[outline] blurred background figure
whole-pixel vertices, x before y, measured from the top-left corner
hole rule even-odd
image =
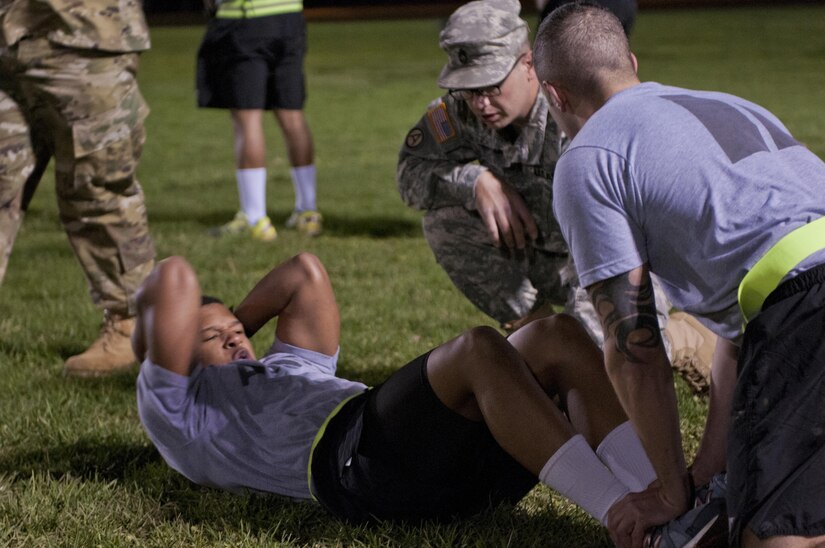
[[[87,280],[92,300],[105,316],[99,338],[84,352],[65,361],[64,370],[68,376],[103,376],[127,369],[136,362],[129,340],[134,326],[134,292],[154,266],[154,246],[149,233],[143,191],[135,176],[145,137],[143,121],[149,112],[136,81],[138,53],[149,48],[149,37],[141,3],[112,0],[0,0],[0,283],[4,276],[11,251],[28,205],[51,158],[55,158],[56,188],[60,219]]]
[[[207,0],[207,9],[213,14],[198,52],[197,69],[198,107],[229,109],[233,123],[236,176],[241,209],[230,222],[211,231],[214,236],[247,235],[259,241],[273,241],[278,234],[266,212],[266,146],[263,128],[263,112],[272,109],[285,140],[295,194],[295,206],[285,225],[309,236],[319,235],[322,229],[322,218],[316,207],[316,175],[313,140],[303,112],[306,95],[303,61],[306,50],[306,30],[302,1],[233,0],[218,2]]]

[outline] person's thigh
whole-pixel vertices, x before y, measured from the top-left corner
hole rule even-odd
[[[743,528],[748,527],[761,539],[778,536],[812,536],[825,534],[825,407],[825,339],[822,334],[825,323],[825,266],[802,274],[790,282],[808,286],[774,302],[748,324],[739,360],[739,374],[733,404],[728,460],[728,513],[735,518],[732,534],[735,542],[739,541]],[[784,283],[777,291],[791,287]]]
[[[254,109],[263,110],[267,108],[267,84],[270,70],[267,49],[270,38],[261,29],[261,22],[254,19],[248,20],[228,20],[216,19],[211,22],[198,52],[197,73],[198,105],[202,107],[232,109]]]
[[[400,462],[417,477],[432,482],[457,482],[464,486],[473,485],[483,490],[491,488],[490,479],[499,487],[486,494],[485,499],[496,501],[506,492],[509,499],[519,500],[538,480],[500,448],[483,422],[468,419],[451,409],[437,397],[430,383],[428,362],[434,357],[431,352],[417,358],[395,373],[375,392],[368,407],[374,425],[388,445],[397,451]],[[512,480],[512,485],[501,490],[503,483]]]
[[[358,512],[349,511],[349,515],[401,520],[442,519],[474,513],[504,502],[515,503],[533,487],[537,480],[497,445],[483,423],[469,420],[448,409],[435,395],[430,387],[426,371],[429,353],[418,357],[391,375],[386,382],[369,393],[363,415],[360,436],[351,453],[346,453],[341,457],[346,463],[341,469],[338,498],[348,501],[341,506],[358,507]]]
[[[501,323],[512,321],[521,318],[532,310],[537,301],[538,291],[530,278],[532,254],[522,252],[518,253],[493,246],[486,228],[479,216],[461,207],[455,206],[428,211],[422,221],[425,238],[438,262],[458,289],[480,310]],[[548,279],[547,284],[556,283]],[[562,300],[554,304],[564,304]]]
[[[278,30],[269,47],[269,72],[267,84],[267,109],[303,110],[306,97],[305,77],[303,67],[303,63],[306,50],[306,27],[302,14],[295,13],[278,16]]]
[[[376,432],[375,440],[381,439],[401,465],[414,473],[438,481],[452,477],[457,469],[463,467],[468,455],[475,453],[477,443],[484,435],[486,428],[483,422],[470,420],[454,412],[438,399],[431,387],[427,372],[427,363],[432,353],[427,353],[415,359],[394,373],[371,394],[366,424]]]
[[[19,103],[0,88],[0,204],[4,204],[0,211],[0,284],[3,279],[16,236],[23,219],[23,195],[26,181],[35,168],[35,156],[31,141],[28,123],[24,116]],[[11,76],[0,71],[0,78],[7,79]]]
[[[135,175],[145,138],[143,122],[149,111],[138,88],[136,76],[137,54],[112,55],[56,49],[44,42],[32,49],[23,85],[39,115],[47,123],[54,140],[56,181],[60,217],[75,252],[88,278],[93,300],[98,306],[117,314],[131,315],[133,306],[132,298],[139,285],[153,267],[154,247],[149,232],[143,191]]]

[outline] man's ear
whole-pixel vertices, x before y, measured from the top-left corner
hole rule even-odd
[[[527,70],[527,75],[528,81],[530,81],[537,78],[533,61],[532,51],[527,51],[520,62],[524,63]]]
[[[532,50],[529,50],[524,53],[524,56],[522,60],[526,65],[528,68],[532,68],[534,66],[533,59],[533,54]]]
[[[634,73],[638,74],[638,61],[636,56],[631,52],[630,56],[634,71]]]
[[[542,89],[552,108],[562,112],[566,111],[566,95],[563,90],[546,81],[541,81]]]

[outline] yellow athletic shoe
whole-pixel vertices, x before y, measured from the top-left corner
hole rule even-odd
[[[250,233],[253,239],[255,239],[266,242],[272,241],[277,238],[277,232],[268,216],[264,216],[257,221],[255,225],[250,228]]]
[[[309,210],[304,212],[293,211],[285,223],[286,228],[295,228],[301,233],[310,236],[318,236],[322,231],[322,215],[316,211]]]
[[[296,229],[300,215],[300,212],[294,209],[291,214],[285,222],[285,227],[289,229]]]
[[[242,211],[238,211],[232,220],[223,225],[209,229],[209,234],[216,237],[231,235],[242,235],[250,229],[246,215]]]
[[[209,234],[216,237],[229,236],[239,236],[248,235],[257,240],[267,242],[277,239],[277,231],[270,221],[269,217],[265,216],[259,219],[254,226],[250,225],[246,216],[242,211],[238,211],[232,220],[221,226],[210,229]]]

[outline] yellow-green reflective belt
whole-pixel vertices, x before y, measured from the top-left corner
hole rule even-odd
[[[303,0],[232,0],[220,4],[215,17],[220,18],[234,19],[243,18],[253,18],[280,14],[300,12],[303,10]]]
[[[787,234],[772,246],[746,274],[739,285],[738,294],[739,304],[746,322],[753,318],[761,309],[767,296],[776,288],[784,277],[798,264],[815,252],[825,248],[825,216],[798,228]]]
[[[347,397],[339,403],[325,419],[316,434],[310,449],[309,459],[307,467],[307,474],[309,491],[313,500],[317,500],[312,490],[312,458],[317,445],[322,438],[329,423],[340,411],[344,406],[347,403],[354,398],[363,394],[363,392],[358,392]]]

